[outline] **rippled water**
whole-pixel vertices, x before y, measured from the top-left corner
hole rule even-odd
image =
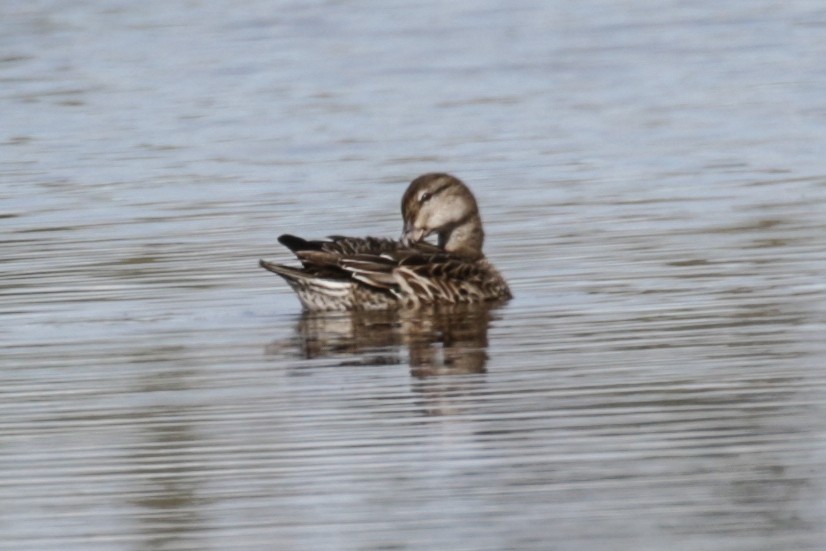
[[[11,549],[451,549],[457,550],[552,549],[821,549],[826,533],[826,279],[826,9],[818,2],[551,2],[489,0],[451,3],[230,2],[4,2],[0,8],[0,223],[3,229],[0,290],[0,547]],[[451,170],[475,189],[486,221],[488,255],[508,278],[516,298],[503,307],[482,311],[385,315],[304,314],[284,282],[257,267],[258,257],[289,260],[276,241],[278,233],[400,235],[398,201],[409,179],[431,170]]]

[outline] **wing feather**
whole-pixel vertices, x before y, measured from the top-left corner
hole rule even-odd
[[[389,292],[408,304],[472,302],[509,296],[506,284],[485,258],[467,258],[446,252],[442,249],[425,242],[407,246],[395,240],[378,238],[355,238],[335,235],[326,240],[311,241],[290,235],[282,235],[278,240],[292,251],[303,265],[303,272],[309,275],[350,281],[356,285],[382,292]]]

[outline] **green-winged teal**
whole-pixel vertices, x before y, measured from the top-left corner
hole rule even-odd
[[[304,307],[309,310],[367,310],[504,300],[512,296],[504,279],[482,253],[484,234],[476,200],[465,184],[449,174],[431,173],[415,178],[403,195],[401,207],[405,228],[401,240],[331,236],[329,240],[311,241],[290,235],[281,235],[278,240],[293,252],[302,264],[301,268],[281,265],[261,260],[262,267],[283,277],[295,291]],[[431,245],[423,240],[434,233],[438,235],[438,245]]]

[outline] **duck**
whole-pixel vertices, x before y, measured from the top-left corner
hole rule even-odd
[[[483,253],[484,231],[477,201],[468,186],[458,178],[446,173],[428,173],[415,178],[408,186],[401,199],[403,231],[400,239],[335,235],[322,240],[310,240],[288,234],[281,235],[277,240],[290,250],[301,263],[300,267],[287,266],[260,259],[259,266],[282,277],[295,292],[304,309],[308,311],[351,311],[499,302],[510,299],[512,294],[505,280]],[[436,238],[435,245],[426,239],[434,234]]]

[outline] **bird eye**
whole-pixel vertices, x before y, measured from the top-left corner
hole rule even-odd
[[[431,193],[427,192],[423,192],[420,197],[419,199],[421,204],[427,201],[432,197]]]

